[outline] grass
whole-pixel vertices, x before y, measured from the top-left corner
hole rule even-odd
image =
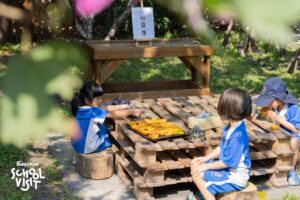
[[[27,160],[28,156],[27,148],[21,149],[13,145],[5,145],[0,143],[0,199],[11,200],[19,199],[22,200],[27,200],[31,199],[31,195],[30,192],[22,192],[19,187],[18,189],[16,186],[16,181],[11,179],[11,172],[10,172],[12,168],[16,167],[16,163],[17,161],[21,161],[25,162]]]
[[[280,57],[277,52],[276,48],[259,42],[258,45],[260,53],[256,53],[250,54],[245,57],[241,57],[237,52],[237,48],[242,40],[242,34],[236,33],[231,36],[229,45],[225,48],[220,48],[215,52],[211,59],[211,91],[214,93],[220,93],[228,88],[235,87],[239,87],[245,89],[251,93],[255,93],[259,92],[264,81],[268,78],[274,76],[282,78],[287,84],[291,92],[298,97],[300,97],[300,71],[297,71],[293,74],[287,74],[287,64],[293,56],[295,49],[290,48],[285,57]],[[143,81],[150,81],[183,79],[184,80],[190,78],[189,70],[184,66],[178,58],[156,58],[154,59],[136,59],[128,60],[119,67],[108,80],[108,82],[120,82]],[[220,43],[221,40],[221,34],[218,39]]]
[[[14,53],[19,53],[20,51],[20,44],[8,44],[10,43],[4,45],[0,45],[0,56],[4,56],[7,55]]]
[[[285,193],[281,198],[281,200],[295,200],[299,199],[295,194],[291,194]]]

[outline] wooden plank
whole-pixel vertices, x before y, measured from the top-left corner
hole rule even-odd
[[[203,84],[205,88],[208,87],[209,87],[209,82],[210,68],[209,57],[206,57],[205,55],[204,62],[197,56],[186,56],[184,57],[180,57],[181,60],[185,63],[189,63],[199,72],[203,79]]]
[[[294,168],[293,165],[293,156],[288,156],[278,155],[278,157],[276,161],[275,167],[277,171],[283,171],[292,170]]]
[[[208,88],[201,88],[197,89],[191,89],[167,90],[153,91],[139,92],[141,91],[135,92],[129,92],[109,93],[105,93],[102,98],[103,98],[103,101],[108,101],[112,100],[116,98],[124,98],[129,100],[136,99],[134,100],[139,100],[153,98],[169,97],[184,96],[193,96],[197,95],[198,96],[205,95],[209,95],[210,93],[210,89]]]
[[[189,39],[178,41],[172,40],[154,40],[150,42],[137,42],[133,40],[131,41],[115,41],[105,42],[101,41],[85,42],[86,45],[90,53],[92,58],[96,60],[109,59],[115,59],[138,58],[148,58],[161,57],[184,56],[195,56],[212,55],[212,48],[206,45],[201,45],[196,41]]]
[[[102,84],[103,89],[105,94],[106,93],[111,93],[128,92],[132,92],[141,91],[139,92],[146,91],[166,90],[193,89],[198,89],[200,85],[198,85],[193,82],[189,80],[171,80],[169,81],[163,81],[143,82],[139,82],[119,83],[108,83]]]
[[[178,151],[174,151],[169,153],[173,156],[181,163],[186,167],[191,167],[191,160],[186,154],[179,150]]]
[[[158,141],[157,144],[159,144],[164,151],[167,150],[176,150],[180,148],[176,145],[176,144],[175,142],[171,142],[167,140],[162,140],[164,141]]]
[[[213,107],[208,105],[206,101],[202,99],[201,99],[197,96],[188,96],[189,101],[190,101],[195,105],[199,107],[208,112],[209,112],[217,114],[217,110]],[[206,95],[201,95],[202,97]]]
[[[151,152],[151,153],[155,153],[154,155],[155,155],[154,159],[152,159],[153,155],[149,155],[149,152],[142,152],[142,156],[146,158],[142,158],[136,159],[136,150],[127,142],[123,140],[118,140],[118,142],[121,146],[120,152],[123,149],[131,158],[133,160],[141,167],[143,168],[147,168],[150,170],[154,171],[158,171],[167,170],[167,168],[159,162],[156,159],[156,154],[155,152]],[[117,133],[116,132],[112,132],[111,135],[115,138],[117,137]],[[145,160],[148,162],[143,162]]]
[[[98,68],[97,80],[97,83],[101,84],[104,83],[104,82],[117,68],[124,60],[120,59],[115,59],[117,60],[112,60],[107,63],[107,64],[104,68],[99,70]]]
[[[254,176],[259,176],[267,174],[271,174],[274,173],[274,170],[272,166],[269,166],[264,163],[264,162],[258,161],[260,162],[252,162],[251,167],[250,174]]]
[[[140,153],[141,151],[133,149],[129,144],[124,141],[119,141],[119,143],[121,146],[130,157],[137,162],[138,165],[144,168],[149,167],[157,169],[163,169],[164,167],[164,166],[159,164],[156,160],[156,156],[155,152],[148,151],[146,152]]]
[[[190,63],[183,59],[180,59],[183,57],[178,57],[183,63],[183,64],[189,68],[191,73],[191,80],[195,82],[196,82],[197,78],[197,75],[196,70]]]
[[[289,185],[287,181],[287,171],[283,171],[278,173],[273,173],[270,179],[271,184],[275,186],[276,187],[285,187]]]
[[[181,163],[178,161],[173,160],[166,152],[159,152],[157,156],[157,159],[164,165],[169,169],[167,170],[180,169],[185,168],[185,166]]]
[[[181,108],[180,103],[179,105],[174,101],[170,98],[158,98],[157,101],[163,105],[166,110],[167,110],[175,116],[183,121],[185,125],[187,125],[188,119],[188,117],[193,116],[190,113],[186,112]]]
[[[250,154],[251,160],[259,160],[266,159],[275,158],[278,156],[271,151],[250,151]]]
[[[184,149],[195,148],[195,145],[192,143],[182,138],[177,138],[172,140],[174,141],[172,142],[176,143],[176,144],[179,148],[180,149]]]
[[[164,108],[162,105],[160,105],[152,99],[144,99],[144,101],[151,109],[153,111],[162,118],[166,119],[171,122],[172,122],[177,125],[184,129],[185,133],[186,131],[187,133],[188,129],[181,120],[180,120],[176,118],[172,115],[166,110]]]
[[[174,98],[176,102],[180,104],[183,108],[187,108],[190,112],[192,112],[193,115],[199,115],[203,110],[193,104],[184,97],[176,97]]]
[[[189,149],[184,151],[186,152],[186,153],[190,155],[191,158],[194,158],[203,156],[205,155],[201,152],[195,149]]]
[[[145,103],[139,102],[141,101],[132,100],[129,102],[135,106],[135,108],[143,110],[142,111],[142,113],[140,117],[142,118],[146,118],[150,119],[155,118],[159,118],[159,116],[154,113],[154,112],[150,110],[149,106]]]

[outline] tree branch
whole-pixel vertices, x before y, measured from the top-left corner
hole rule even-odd
[[[0,3],[0,16],[14,20],[23,20],[28,18],[28,16],[23,10],[19,8],[14,6],[10,6],[1,2]]]
[[[112,26],[105,38],[104,40],[111,40],[115,35],[119,27],[127,18],[130,14],[131,10],[132,7],[136,6],[139,2],[141,0],[130,0],[127,5],[125,9],[121,15],[115,20],[114,21]]]

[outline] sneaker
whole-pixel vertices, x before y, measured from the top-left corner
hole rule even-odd
[[[288,183],[293,186],[298,185],[300,185],[300,178],[298,176],[296,171],[292,170],[288,172]]]
[[[200,191],[195,192],[197,193],[190,192],[187,197],[187,200],[204,200],[204,198],[200,192]]]

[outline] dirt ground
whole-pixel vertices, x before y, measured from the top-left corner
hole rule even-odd
[[[116,174],[110,178],[105,180],[89,180],[80,176],[75,172],[75,168],[72,162],[73,150],[70,144],[70,139],[61,134],[52,133],[44,140],[34,144],[30,153],[30,161],[42,164],[44,170],[49,170],[49,166],[53,168],[53,162],[56,171],[46,174],[50,176],[45,181],[34,194],[33,199],[37,200],[42,199],[50,200],[55,199],[73,199],[96,200],[130,200],[135,198]],[[260,185],[259,189],[266,192],[266,199],[274,200],[281,199],[285,193],[294,194],[300,199],[300,186],[294,186],[283,188],[275,188],[268,185]],[[183,184],[176,187],[170,187],[156,193],[158,199],[163,200],[185,199],[187,194],[190,192],[190,185]]]

